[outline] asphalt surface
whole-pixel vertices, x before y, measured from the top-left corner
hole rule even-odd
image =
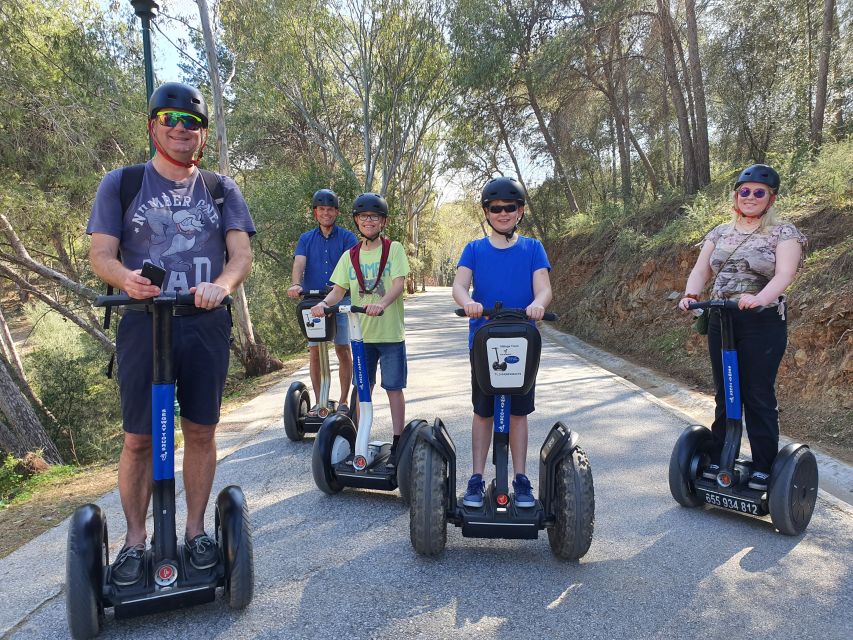
[[[769,522],[715,510],[681,508],[670,496],[666,474],[672,445],[689,420],[642,391],[554,342],[545,340],[537,386],[536,411],[531,417],[528,473],[537,487],[539,447],[556,419],[579,432],[593,469],[596,505],[595,531],[591,549],[579,562],[563,562],[552,556],[545,532],[535,541],[506,541],[463,538],[459,529],[449,526],[446,552],[436,560],[416,556],[409,542],[409,514],[397,494],[348,489],[330,498],[314,487],[310,467],[312,439],[293,444],[284,437],[280,412],[287,381],[228,417],[219,433],[220,459],[213,493],[230,482],[241,485],[249,500],[254,525],[255,599],[245,611],[230,611],[222,600],[183,611],[119,621],[109,612],[101,637],[108,638],[495,638],[573,637],[584,638],[681,638],[716,637],[848,639],[853,637],[853,508],[821,492],[809,529],[800,537],[783,537]],[[459,455],[457,484],[463,486],[470,472],[470,393],[465,321],[454,318],[447,289],[428,292],[407,302],[407,348],[409,356],[407,419],[441,417],[449,428]],[[66,522],[0,561],[0,633],[11,638],[66,638],[64,580]],[[99,502],[107,509],[113,555],[121,545],[123,521],[115,491]],[[386,395],[377,386],[374,433],[378,439],[391,439]],[[248,422],[239,432],[227,425]],[[307,383],[307,370],[296,375]]]

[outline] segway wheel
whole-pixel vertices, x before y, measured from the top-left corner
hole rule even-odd
[[[424,420],[412,420],[404,429],[398,444],[397,459],[397,474],[396,478],[399,491],[404,504],[409,505],[411,497],[411,477],[412,457],[415,444],[417,440],[417,435],[420,429],[429,427],[428,423]]]
[[[769,491],[769,509],[772,523],[782,534],[794,536],[803,532],[809,523],[815,506],[818,486],[818,470],[815,456],[808,447],[801,447],[793,453],[785,457],[778,466],[774,464]]]
[[[698,456],[709,453],[712,445],[712,435],[710,430],[700,425],[691,425],[685,429],[679,437],[673,449],[670,460],[668,478],[670,490],[673,497],[680,505],[690,508],[697,507],[705,503],[697,494],[694,483],[698,466]]]
[[[216,538],[221,550],[225,571],[224,597],[230,608],[237,609],[245,608],[252,601],[254,586],[254,572],[252,530],[248,507],[242,489],[232,485],[220,492],[215,513]]]
[[[447,463],[439,453],[423,439],[417,438],[413,449],[410,485],[411,490],[410,501],[410,540],[417,553],[428,556],[435,556],[440,554],[446,546],[447,508]]]
[[[104,615],[102,596],[103,575],[105,567],[109,564],[107,528],[106,521],[100,508],[92,503],[78,508],[73,514],[68,531],[66,561],[66,579],[65,584],[67,620],[71,636],[75,640],[94,638],[100,633]]]
[[[334,472],[334,465],[346,459],[355,450],[356,430],[352,422],[346,416],[339,414],[333,414],[322,423],[315,440],[312,455],[312,472],[315,483],[320,490],[327,494],[332,495],[341,491],[344,487],[338,481]]]
[[[286,436],[292,441],[301,441],[304,437],[305,433],[304,426],[304,420],[310,408],[310,395],[305,385],[300,382],[293,382],[289,388],[285,397],[283,413],[283,420]]]
[[[549,542],[554,555],[566,560],[576,560],[585,555],[589,549],[593,537],[595,504],[593,479],[590,465],[587,455],[580,447],[576,447],[571,455],[564,457],[557,465],[555,476],[555,525],[548,529]]]

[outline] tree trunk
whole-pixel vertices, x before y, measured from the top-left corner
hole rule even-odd
[[[834,0],[824,0],[822,35],[820,56],[818,68],[815,101],[815,107],[811,125],[810,139],[811,145],[814,150],[818,149],[822,143],[822,135],[826,106],[833,21],[834,15]]]
[[[55,464],[62,464],[62,459],[56,446],[49,437],[32,406],[21,392],[4,362],[0,360],[0,412],[5,418],[6,429],[0,432],[4,441],[0,442],[1,446],[17,457],[23,457],[26,453],[41,450],[45,461]]]
[[[708,120],[699,51],[695,5],[695,0],[685,0],[687,23],[688,55],[690,72],[693,90],[696,115],[695,142],[696,165],[699,189],[711,183],[710,169],[710,156],[708,134]]]
[[[672,30],[672,22],[668,4],[668,0],[657,0],[661,33],[661,42],[664,54],[666,73],[676,111],[682,151],[684,189],[689,194],[695,193],[698,189],[698,178],[695,161],[695,152],[690,130],[689,116],[683,92],[679,81],[675,58],[674,43],[675,35]]]
[[[558,149],[548,127],[537,99],[535,93],[530,77],[527,73],[525,76],[525,83],[530,103],[538,124],[539,130],[544,139],[548,151],[554,164],[556,176],[565,194],[570,210],[574,213],[579,212],[579,207],[563,166]]]
[[[230,175],[230,165],[228,156],[227,133],[225,121],[224,103],[214,37],[210,21],[207,0],[196,0],[202,25],[209,75],[213,97],[217,147],[219,162],[219,172],[223,175]],[[243,285],[241,284],[235,293],[234,302],[239,328],[242,332],[244,342],[242,351],[243,357],[242,362],[247,376],[261,375],[282,368],[284,364],[270,355],[264,345],[257,340],[254,332]]]

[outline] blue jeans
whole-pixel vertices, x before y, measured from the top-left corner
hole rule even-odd
[[[377,366],[381,361],[382,378],[381,387],[387,391],[403,390],[406,386],[407,380],[407,363],[405,342],[396,343],[364,343],[369,382],[372,387],[376,382]]]
[[[759,312],[735,310],[728,312],[732,315],[735,344],[738,354],[738,364],[741,397],[744,410],[745,423],[756,471],[769,472],[778,451],[779,436],[778,408],[775,393],[775,380],[787,343],[786,321],[779,316],[777,308],[769,308]],[[717,452],[722,450],[726,429],[725,401],[721,355],[721,321],[718,313],[711,313],[709,318],[708,343],[715,386],[715,419],[712,426],[714,445]]]

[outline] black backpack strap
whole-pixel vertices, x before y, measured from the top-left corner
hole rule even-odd
[[[225,198],[223,182],[219,174],[207,170],[199,169],[200,174],[208,191],[212,196],[221,217]]]

